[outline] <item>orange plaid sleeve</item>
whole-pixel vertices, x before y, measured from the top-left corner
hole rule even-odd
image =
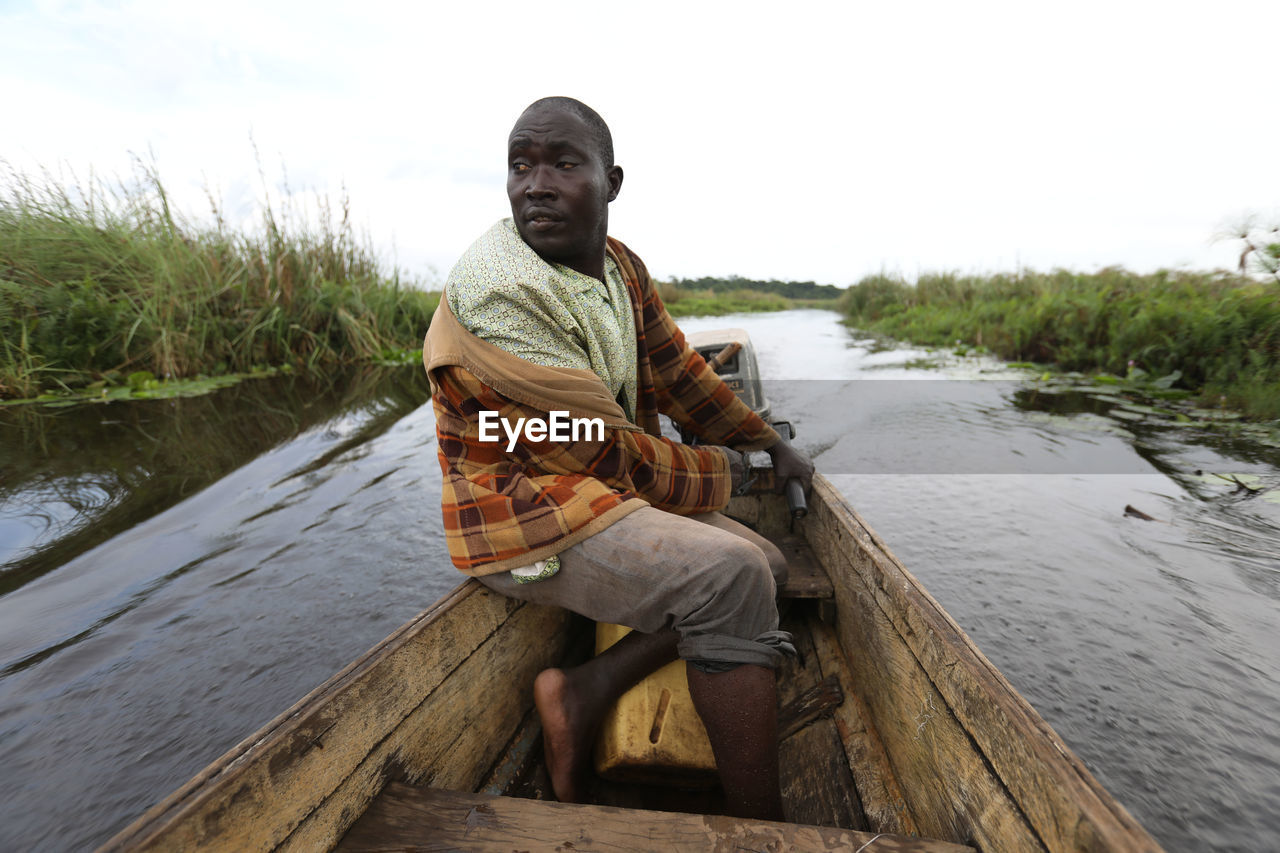
[[[725,456],[716,449],[692,447],[634,430],[605,428],[602,440],[586,437],[569,441],[532,441],[522,435],[508,453],[506,436],[495,442],[480,440],[480,414],[488,410],[512,425],[522,418],[548,418],[548,412],[508,399],[456,364],[435,370],[437,390],[433,400],[437,421],[438,456],[444,477],[442,500],[446,536],[455,565],[464,571],[538,551],[583,528],[637,499],[664,510],[686,514],[722,509],[730,497],[730,474]]]

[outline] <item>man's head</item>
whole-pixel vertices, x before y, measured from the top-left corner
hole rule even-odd
[[[618,194],[624,174],[613,162],[612,140],[607,126],[593,109],[571,98],[555,97],[538,100],[523,112],[509,136],[507,189],[515,223],[522,238],[543,258],[602,279],[609,204]]]

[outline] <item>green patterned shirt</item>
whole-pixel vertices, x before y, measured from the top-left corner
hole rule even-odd
[[[462,326],[481,339],[523,359],[544,366],[593,370],[616,397],[629,419],[635,421],[637,361],[633,308],[625,283],[613,259],[606,256],[604,282],[560,264],[547,263],[521,239],[512,218],[499,221],[467,250],[450,274],[445,287],[450,309]]]

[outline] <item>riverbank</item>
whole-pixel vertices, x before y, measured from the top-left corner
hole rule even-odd
[[[849,323],[869,331],[930,346],[966,345],[984,348],[1002,359],[1051,365],[1065,371],[1100,372],[1120,377],[1141,378],[1166,388],[1184,388],[1197,396],[1200,406],[1237,408],[1253,419],[1280,419],[1280,292],[1274,284],[1223,274],[1162,271],[1144,276],[1119,269],[1107,269],[1089,275],[1062,271],[983,276],[923,275],[915,285],[884,275],[867,277],[848,289],[838,304]]]
[[[709,288],[692,289],[677,283],[667,282],[657,282],[659,295],[671,316],[678,318],[701,316],[713,317],[741,313],[758,313],[791,310],[799,308],[825,308],[838,311],[838,300],[834,298],[795,298],[776,293],[747,288],[719,291]],[[791,283],[777,283],[783,285]]]
[[[368,240],[355,233],[346,198],[335,209],[322,200],[315,211],[299,209],[291,199],[263,202],[255,230],[231,228],[215,202],[211,222],[199,222],[174,210],[157,172],[141,164],[128,182],[61,183],[48,174],[36,178],[9,170],[0,204],[0,398],[27,398],[52,394],[95,395],[117,393],[165,380],[217,377],[293,368],[317,371],[339,366],[401,359],[405,349],[417,349],[439,298],[379,262]]]

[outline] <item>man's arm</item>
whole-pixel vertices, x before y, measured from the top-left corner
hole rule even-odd
[[[735,394],[688,343],[658,295],[642,261],[618,241],[610,241],[624,274],[636,289],[642,312],[643,329],[648,348],[658,410],[710,443],[723,445],[739,451],[766,450],[772,458],[778,491],[782,491],[788,479],[799,478],[807,491],[815,468],[808,457],[788,444]]]
[[[695,433],[706,443],[729,446],[741,450],[763,450],[779,441],[777,433],[740,400],[689,344],[665,308],[642,261],[622,243],[611,238],[609,244],[638,305],[646,360],[641,363],[641,396],[652,395],[653,407]],[[648,431],[656,431],[656,424],[642,424]]]
[[[541,488],[533,483],[527,488],[518,482],[519,478],[556,477],[589,477],[600,480],[611,488],[633,493],[659,508],[684,515],[721,509],[727,504],[732,488],[728,457],[719,448],[689,446],[637,430],[606,428],[598,441],[593,431],[574,440],[530,440],[525,434],[518,435],[508,452],[509,436],[499,425],[500,442],[478,442],[480,412],[495,412],[493,422],[513,425],[530,418],[548,419],[550,412],[513,400],[495,391],[462,367],[450,366],[434,370],[443,417],[441,424],[466,452],[466,465],[477,470],[502,471],[500,479],[486,478],[484,488],[514,495]]]

